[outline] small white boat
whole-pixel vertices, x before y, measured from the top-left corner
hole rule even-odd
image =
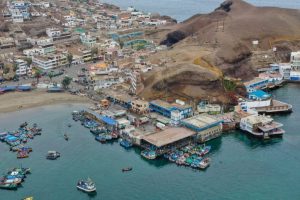
[[[199,167],[201,169],[205,169],[210,165],[211,159],[210,158],[206,158],[204,159],[200,162]]]
[[[88,193],[94,192],[96,191],[96,187],[94,182],[89,178],[85,181],[86,180],[79,180],[77,184],[77,187],[78,189]]]

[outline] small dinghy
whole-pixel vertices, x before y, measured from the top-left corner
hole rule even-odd
[[[134,168],[130,167],[126,167],[128,168],[123,168],[122,171],[123,172],[133,171],[131,170]]]
[[[69,139],[69,138],[67,134],[64,134],[64,138],[67,142]]]

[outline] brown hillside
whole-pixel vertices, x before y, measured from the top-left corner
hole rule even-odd
[[[256,7],[241,0],[228,0],[223,3],[216,10],[209,14],[202,14],[196,15],[185,21],[170,28],[171,32],[167,33],[161,43],[172,47],[166,55],[155,55],[153,59],[161,61],[172,57],[173,62],[166,62],[166,66],[171,67],[173,76],[166,76],[165,69],[158,70],[155,74],[164,74],[159,76],[151,75],[157,78],[146,79],[145,90],[142,95],[149,97],[157,92],[157,84],[163,82],[166,87],[189,96],[198,96],[198,98],[203,98],[211,93],[206,86],[212,83],[217,92],[224,94],[221,84],[222,77],[227,76],[236,78],[249,79],[256,75],[257,68],[266,66],[269,62],[284,61],[289,56],[287,52],[298,49],[300,38],[300,11],[291,9],[286,9],[271,7]],[[186,74],[194,69],[197,64],[197,70],[191,80],[184,80],[185,78],[189,79]],[[251,42],[258,39],[259,43],[256,47]],[[277,47],[278,51],[274,54],[271,47]],[[204,72],[209,75],[194,77],[199,73],[203,74]],[[224,100],[222,95],[217,99]],[[196,88],[201,89],[201,92],[197,92]],[[200,60],[205,62],[196,63]]]

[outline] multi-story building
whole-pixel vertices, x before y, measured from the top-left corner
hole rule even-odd
[[[49,54],[51,55],[43,56],[33,56],[32,59],[32,63],[36,66],[42,69],[46,70],[55,68],[63,66],[66,66],[68,63],[67,56],[63,54]]]
[[[290,61],[291,67],[290,76],[290,80],[295,81],[300,81],[300,51],[296,52],[292,52],[291,54]]]
[[[46,33],[49,37],[53,38],[60,37],[62,33],[61,32],[59,29],[55,28],[48,28],[46,29]]]
[[[266,138],[274,136],[281,136],[285,131],[280,127],[284,126],[280,123],[274,121],[270,116],[258,115],[252,115],[242,118],[241,117],[240,126],[241,130],[243,130],[249,133],[254,136],[259,137]]]
[[[83,44],[88,47],[91,48],[95,46],[96,44],[96,38],[90,35],[82,34],[80,35],[80,39],[82,43]]]
[[[210,115],[206,114],[199,114],[201,115],[196,115],[190,118],[185,119],[181,121],[181,124],[187,128],[192,130],[196,132],[196,138],[198,142],[205,142],[207,141],[215,138],[221,136],[222,130],[222,120],[216,118]]]
[[[26,61],[25,61],[21,59],[17,59],[16,61],[15,59],[15,63],[17,66],[16,75],[20,76],[27,75],[32,73],[32,69],[31,66],[28,66]]]
[[[190,105],[186,105],[175,103],[171,104],[167,102],[160,100],[154,100],[149,103],[149,109],[162,115],[169,118],[171,117],[171,112],[175,110],[176,110],[180,111],[181,115],[185,118],[192,116],[192,108]]]

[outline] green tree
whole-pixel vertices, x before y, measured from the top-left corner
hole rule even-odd
[[[51,71],[47,74],[51,82],[52,82],[52,77],[53,79],[54,75],[53,71]]]
[[[39,79],[41,78],[41,71],[40,70],[36,70],[35,72],[35,76],[37,84],[39,83]]]
[[[13,65],[13,70],[15,73],[18,68],[18,66],[15,62]]]
[[[4,74],[8,74],[10,72],[10,68],[8,67],[4,67],[3,72]]]
[[[69,66],[70,68],[73,60],[73,55],[69,53],[67,56],[68,64],[69,62]]]
[[[23,59],[27,62],[27,64],[29,67],[32,63],[32,59],[29,57],[27,57]]]
[[[65,76],[61,83],[62,83],[63,88],[66,89],[67,89],[71,82],[72,78],[71,78],[67,76]]]

